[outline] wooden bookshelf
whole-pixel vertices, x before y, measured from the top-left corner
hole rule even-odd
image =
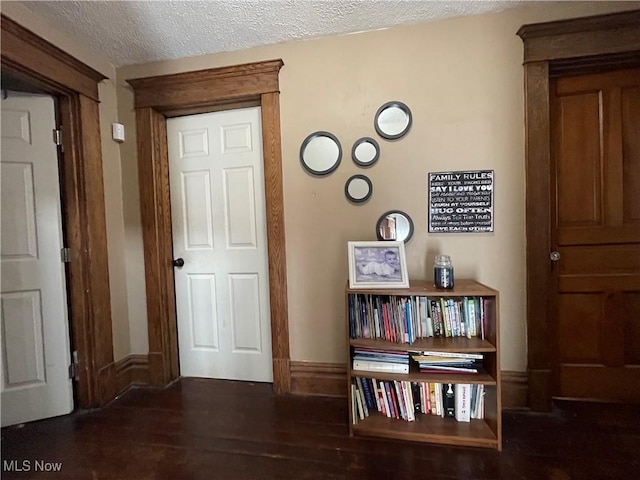
[[[347,370],[350,435],[371,436],[418,442],[489,448],[501,450],[502,446],[499,325],[499,291],[470,279],[456,279],[455,288],[450,290],[438,290],[428,281],[411,281],[411,287],[404,289],[350,289],[347,283],[345,297],[347,324],[347,345],[349,356]],[[460,299],[471,296],[482,300],[484,311],[484,337],[435,337],[417,338],[411,343],[394,342],[380,338],[362,338],[351,331],[354,323],[349,315],[356,315],[350,308],[350,295],[352,300],[361,299],[363,294],[386,299],[412,299],[416,297],[426,297],[430,299]],[[353,387],[358,377],[388,382],[399,381],[422,383],[457,384],[484,385],[484,414],[482,419],[473,419],[469,422],[459,422],[454,418],[429,414],[415,413],[415,421],[409,421],[399,418],[391,418],[371,407],[368,416],[360,418],[353,395]],[[428,351],[483,354],[482,366],[477,373],[422,373],[416,362],[410,360],[409,373],[376,372],[352,369],[354,348],[364,348],[413,353]]]

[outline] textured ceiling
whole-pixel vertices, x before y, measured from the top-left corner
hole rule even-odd
[[[103,53],[117,66],[243,49],[255,46],[384,28],[396,25],[424,22],[457,16],[472,15],[502,10],[524,3],[520,1],[445,1],[423,0],[221,0],[199,1],[24,1],[20,3],[51,25],[69,33],[84,42],[94,51]]]

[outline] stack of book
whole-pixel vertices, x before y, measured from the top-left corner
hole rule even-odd
[[[482,365],[483,355],[478,353],[436,352],[438,351],[426,351],[411,355],[412,359],[418,363],[420,372],[427,373],[477,373]]]
[[[401,373],[409,373],[409,354],[405,351],[400,351],[377,349],[362,347],[355,347],[352,358],[353,362],[352,369],[356,370],[372,372]]]

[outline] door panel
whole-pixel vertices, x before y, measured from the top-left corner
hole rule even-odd
[[[175,271],[180,367],[181,375],[270,382],[273,378],[272,366],[264,180],[259,107],[169,119],[167,123],[174,246],[174,257],[184,257],[185,265]]]
[[[640,200],[638,195],[640,191],[640,122],[638,116],[640,109],[640,86],[622,88],[622,127],[623,173],[622,177],[623,185],[623,223],[627,225],[640,223]]]
[[[602,167],[600,126],[599,122],[600,112],[600,94],[590,92],[564,96],[559,98],[559,126],[561,134],[559,145],[560,154],[557,165],[558,218],[557,223],[559,228],[577,226],[588,226],[599,227],[602,221],[601,202],[601,173]]]
[[[640,358],[638,345],[640,326],[640,305],[637,299],[640,291],[640,223],[638,219],[640,200],[640,101],[640,69],[561,78],[551,82],[552,152],[551,204],[553,221],[551,227],[552,249],[561,253],[560,260],[552,266],[556,288],[553,316],[553,363],[554,395],[560,397],[620,401],[640,401]]]
[[[70,352],[64,267],[61,261],[62,235],[57,149],[52,140],[52,133],[55,127],[54,101],[51,97],[13,94],[2,100],[1,225],[2,230],[1,255],[2,270],[1,289],[1,374],[2,426],[10,425],[69,413],[73,408],[72,386],[68,374]]]
[[[201,274],[187,274],[188,288],[189,321],[192,344],[191,342],[192,349],[206,349],[215,351],[219,350],[218,333],[219,326],[217,321],[215,275]]]

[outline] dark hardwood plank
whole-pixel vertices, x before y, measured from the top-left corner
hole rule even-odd
[[[640,467],[640,406],[566,402],[557,404],[552,412],[543,414],[524,411],[503,412],[503,452],[476,448],[462,448],[349,436],[347,403],[344,398],[309,396],[283,396],[275,394],[271,384],[187,378],[162,389],[135,387],[102,409],[79,411],[69,415],[2,430],[3,479],[225,479],[509,479],[604,479],[633,478]],[[62,463],[60,472],[35,471],[36,460]],[[9,471],[7,462],[16,461],[21,467],[26,459],[31,471]]]

